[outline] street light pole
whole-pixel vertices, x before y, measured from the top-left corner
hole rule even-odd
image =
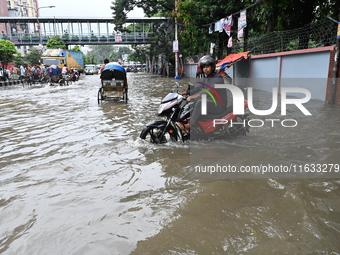
[[[39,38],[39,42],[41,42],[40,28],[40,24],[38,16],[38,13],[39,9],[46,8],[55,8],[55,6],[43,6],[36,9],[36,14],[38,29]]]

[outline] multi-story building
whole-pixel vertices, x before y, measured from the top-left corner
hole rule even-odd
[[[0,0],[0,15],[4,17],[8,16],[9,17],[39,17],[38,8],[38,0]],[[12,24],[12,28],[7,24],[0,24],[0,29],[2,34],[10,34],[8,33],[16,34],[33,33],[37,31],[37,25],[32,25],[34,24],[29,25],[26,21],[21,24]],[[17,49],[24,54],[26,51],[27,47],[21,47]]]
[[[33,17],[37,16],[38,2],[38,0],[7,0],[7,6],[9,10],[16,9],[19,15],[17,16],[26,17]]]
[[[18,17],[16,16],[27,17],[34,17],[39,16],[37,12],[38,8],[38,0],[1,0],[1,9],[7,8],[5,9],[7,10],[2,10],[1,16]],[[27,24],[20,24],[14,27],[8,27],[7,28],[5,24],[1,24],[1,31],[4,31],[5,34],[10,33],[16,33],[22,31],[20,32],[31,30],[36,28],[32,27],[34,28],[29,28],[28,29]]]
[[[0,16],[6,17],[9,16],[8,13],[8,8],[6,2],[7,1],[2,0],[4,1],[0,1]],[[6,31],[6,25],[4,24],[0,24],[0,31]]]

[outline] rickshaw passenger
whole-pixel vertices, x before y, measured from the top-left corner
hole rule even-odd
[[[41,68],[37,65],[33,67],[32,70],[33,78],[35,79],[40,77],[41,72]]]
[[[101,74],[106,65],[110,62],[109,61],[106,57],[104,60],[104,65],[101,66],[99,72],[99,74]]]
[[[47,72],[50,77],[51,77],[51,81],[54,82],[58,82],[61,78],[62,80],[62,76],[61,71],[59,67],[55,65],[51,65],[48,69],[47,67]]]

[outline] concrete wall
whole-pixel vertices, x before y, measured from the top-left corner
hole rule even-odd
[[[326,100],[326,94],[331,50],[335,47],[324,47],[322,48],[312,49],[261,55],[259,56],[250,56],[250,85],[255,89],[271,92],[273,87],[277,87],[279,89],[282,87],[298,87],[305,88],[311,92],[312,99]],[[305,96],[297,94],[294,96]]]
[[[325,101],[329,100],[329,82],[331,75],[332,64],[334,61],[334,46],[277,53],[252,56],[246,60],[239,61],[226,71],[233,79],[233,84],[238,86],[251,87],[259,90],[266,91],[271,93],[274,86],[280,90],[281,87],[296,87],[308,89],[311,93],[311,98]],[[191,77],[195,77],[197,64],[198,63],[185,65],[184,70],[185,75]],[[300,97],[304,97],[304,94],[294,94],[294,96]],[[340,94],[339,99],[337,103],[340,103]],[[339,86],[339,95],[340,93],[340,84]]]

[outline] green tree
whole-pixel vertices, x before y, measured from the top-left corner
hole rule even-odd
[[[33,47],[30,52],[26,55],[26,57],[29,63],[33,64],[34,65],[39,65],[40,63],[41,58],[42,54],[42,51],[39,49],[35,47]]]
[[[128,47],[124,47],[126,46],[122,47],[119,47],[118,53],[123,54],[129,54],[133,51]]]
[[[57,36],[54,36],[50,39],[47,41],[46,45],[47,49],[56,49],[60,48],[63,49],[67,49],[67,47],[64,42],[60,37],[61,36],[55,35]]]
[[[126,23],[127,16],[126,15],[136,7],[142,8],[147,17],[156,16],[154,15],[164,16],[168,16],[174,8],[175,0],[115,0],[112,4],[111,8],[113,17],[113,22],[116,26],[116,31],[124,31],[123,25]]]
[[[102,64],[105,58],[109,58],[110,54],[113,52],[114,48],[112,45],[93,45],[95,46],[90,46],[88,47],[92,50],[87,53],[88,56],[93,56],[93,61],[92,63]]]
[[[137,23],[135,24],[131,24],[126,27],[126,31],[129,32],[151,32],[152,28],[152,25],[150,24],[144,24],[144,28],[143,25],[141,23]]]
[[[179,27],[180,47],[184,54],[184,56],[195,55],[202,53],[204,54],[208,53],[210,47],[210,43],[215,43],[227,41],[227,37],[225,33],[214,33],[208,34],[209,26],[222,18],[225,18],[229,14],[233,13],[244,7],[244,2],[235,0],[225,1],[219,1],[203,0],[201,1],[177,1],[177,11],[172,13],[172,14],[177,20],[180,25]],[[222,56],[222,51],[218,53]]]
[[[94,54],[90,52],[91,53],[89,53],[85,55],[84,56],[84,60],[85,64],[92,64],[96,63],[94,61]]]
[[[157,24],[157,29],[155,39],[158,43],[149,49],[149,54],[165,53],[167,59],[173,59],[171,51],[171,43],[174,38],[174,31],[169,27],[174,27],[174,20],[177,20],[178,26],[178,35],[180,50],[184,57],[194,55],[207,53],[211,42],[216,43],[218,50],[217,55],[220,60],[229,38],[225,33],[208,33],[209,24],[213,25],[215,22],[232,14],[233,16],[233,29],[231,34],[234,39],[234,46],[248,50],[247,42],[247,38],[253,36],[257,36],[277,31],[288,30],[306,26],[321,19],[325,19],[328,15],[338,20],[340,7],[340,1],[330,0],[331,1],[315,0],[245,0],[241,1],[237,0],[202,0],[198,1],[188,0],[116,0],[111,7],[116,30],[122,31],[127,30],[131,30],[130,26],[126,29],[122,27],[126,22],[126,14],[135,7],[141,7],[148,17],[157,15],[158,16],[168,17],[170,26],[165,29]],[[247,8],[247,27],[245,30],[244,43],[237,41],[237,20],[241,11]],[[298,43],[300,48],[308,46],[308,30],[306,34],[301,37]],[[176,9],[174,3],[177,2]]]
[[[171,18],[171,13],[175,6],[175,0],[117,0],[111,3],[114,4],[111,6],[113,17],[113,22],[117,31],[133,31],[133,29],[130,25],[127,29],[123,26],[126,22],[126,14],[132,10],[136,7],[142,8],[147,17],[155,16],[162,17],[167,17]],[[148,50],[147,55],[149,55],[151,59],[155,59],[157,54],[161,53],[165,55],[166,60],[174,63],[174,55],[172,51],[172,42],[174,39],[174,32],[165,31],[171,27],[172,31],[173,25],[171,26],[164,24],[162,25],[155,23],[143,28],[145,32],[155,32],[155,36],[154,40],[158,42],[158,44],[155,44],[150,47],[146,47]],[[141,32],[142,28],[137,24],[134,31]]]
[[[14,58],[14,54],[18,53],[17,52],[17,50],[15,48],[15,44],[7,40],[0,40],[0,61],[3,65],[7,67],[8,63],[10,63]]]
[[[21,53],[19,51],[16,55],[15,53],[15,56],[13,60],[13,61],[15,64],[15,66],[19,67],[21,65],[27,64],[26,61],[24,61]]]
[[[128,54],[128,55],[133,51],[128,47],[119,47],[119,48],[118,52],[111,52],[109,56],[109,60],[111,61],[115,61],[116,62],[122,59],[122,58],[124,54]]]
[[[133,61],[142,63],[146,63],[146,55],[148,55],[150,48],[149,50],[149,46],[141,45],[137,45],[139,46],[133,46],[134,51],[130,54],[129,55],[128,57],[130,61]]]
[[[79,45],[75,45],[71,50],[72,51],[82,52],[82,51]]]

